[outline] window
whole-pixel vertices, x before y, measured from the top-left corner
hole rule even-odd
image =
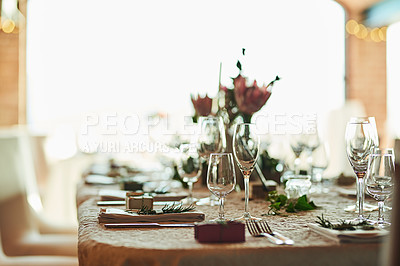
[[[400,78],[398,74],[398,69],[400,69],[400,52],[398,48],[400,44],[400,21],[389,26],[387,32],[387,123],[390,127],[388,128],[390,136],[392,139],[400,137],[400,127],[398,122],[400,118],[400,107],[398,103],[398,99],[400,99],[400,94],[399,90],[400,84]]]
[[[204,1],[164,0],[142,1],[120,0],[112,1],[82,0],[29,0],[27,49],[28,93],[28,121],[32,128],[48,131],[59,125],[69,124],[77,132],[87,114],[116,114],[121,116],[135,114],[144,117],[157,112],[167,113],[178,124],[184,123],[183,115],[193,115],[190,94],[207,94],[213,98],[218,88],[220,62],[222,62],[222,85],[231,85],[230,77],[237,76],[236,60],[241,58],[241,48],[246,48],[246,56],[242,61],[244,74],[260,83],[268,83],[277,75],[283,78],[275,87],[272,97],[260,113],[283,112],[315,112],[322,116],[330,110],[342,106],[344,99],[344,12],[341,6],[333,1],[306,0],[264,1]]]
[[[148,116],[157,113],[168,114],[171,130],[182,128],[185,116],[194,115],[190,95],[200,93],[214,97],[218,89],[220,63],[222,62],[221,84],[229,87],[232,83],[230,78],[237,76],[236,60],[241,59],[245,75],[260,82],[268,83],[278,75],[282,78],[275,86],[272,96],[260,114],[283,113],[316,113],[321,116],[344,103],[344,11],[340,5],[330,0],[235,1],[227,0],[204,0],[200,1],[166,0],[137,1],[132,0],[28,0],[27,35],[27,102],[28,124],[34,130],[50,134],[46,151],[50,159],[61,159],[72,158],[80,161],[72,167],[66,160],[64,168],[60,167],[63,161],[54,161],[54,171],[44,206],[61,221],[74,217],[74,187],[80,173],[78,165],[83,165],[83,159],[71,157],[77,152],[74,144],[82,129],[82,124],[97,123],[89,119],[99,116],[114,125],[116,120],[134,116],[145,122]],[[107,141],[119,136],[102,133],[103,127],[97,136],[99,141]],[[60,213],[60,199],[64,199],[64,204],[69,213]],[[241,48],[246,48],[246,57],[241,58]]]

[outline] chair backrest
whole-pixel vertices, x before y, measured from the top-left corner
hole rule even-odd
[[[0,231],[2,235],[3,243],[13,242],[22,237],[28,232],[32,232],[38,228],[35,223],[31,218],[31,211],[28,200],[33,202],[37,201],[34,196],[29,199],[28,187],[35,185],[34,167],[29,154],[29,140],[23,130],[16,129],[14,130],[1,130],[0,133]]]
[[[23,192],[27,194],[28,201],[32,208],[37,211],[42,209],[42,205],[38,191],[33,155],[31,147],[31,140],[27,130],[23,127],[12,127],[14,128],[2,129],[0,131],[0,179],[0,202],[4,196],[4,198],[8,198],[17,192]]]

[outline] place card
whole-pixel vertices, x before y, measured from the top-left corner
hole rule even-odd
[[[238,222],[230,221],[225,223],[202,223],[196,224],[194,229],[195,231],[195,238],[198,242],[202,243],[231,242],[245,242],[245,224]]]
[[[127,210],[138,209],[147,208],[145,209],[152,210],[153,208],[153,197],[147,196],[136,196],[134,193],[132,196],[131,192],[127,192],[126,195],[126,208]]]

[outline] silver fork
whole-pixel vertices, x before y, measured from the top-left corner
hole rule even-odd
[[[289,245],[293,245],[294,243],[295,242],[291,239],[277,232],[272,231],[267,222],[268,221],[262,220],[257,223],[257,224],[259,228],[261,228],[260,232],[264,232],[269,234],[277,238],[278,238],[284,242],[284,244]]]
[[[267,239],[271,242],[275,244],[280,245],[284,244],[284,241],[280,240],[282,239],[277,238],[270,234],[266,232],[261,232],[255,221],[251,220],[246,220],[246,225],[251,235],[255,237],[267,237]]]

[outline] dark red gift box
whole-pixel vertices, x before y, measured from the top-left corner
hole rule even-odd
[[[195,238],[198,242],[202,243],[225,242],[245,242],[245,224],[238,222],[231,221],[224,223],[204,223],[196,224],[194,229],[195,231]]]

